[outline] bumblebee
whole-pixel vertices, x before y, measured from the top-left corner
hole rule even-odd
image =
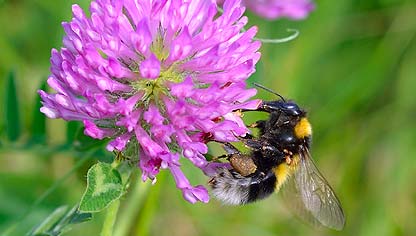
[[[226,204],[239,205],[250,203],[270,196],[273,192],[278,191],[285,185],[282,189],[284,201],[300,217],[314,225],[321,225],[338,230],[344,228],[345,218],[341,205],[333,190],[314,164],[309,151],[311,145],[312,129],[305,111],[292,101],[287,101],[280,95],[260,85],[256,85],[279,96],[281,100],[271,101],[263,101],[256,111],[267,112],[270,117],[266,120],[260,120],[249,126],[260,130],[258,137],[248,135],[239,139],[252,151],[248,153],[242,153],[230,143],[222,143],[227,155],[222,155],[230,161],[231,169],[221,168],[209,182],[212,188],[212,192],[215,197]]]

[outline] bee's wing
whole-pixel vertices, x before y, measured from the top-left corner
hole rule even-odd
[[[297,169],[294,174],[288,181],[288,183],[284,186],[282,196],[284,197],[285,201],[298,216],[310,223],[316,226],[321,224],[327,227],[340,230],[344,227],[345,219],[341,205],[334,192],[326,180],[319,171],[315,165],[308,151],[305,147],[300,154],[300,162]]]
[[[283,199],[282,200],[289,210],[301,219],[313,225],[314,226],[318,227],[322,225],[312,214],[305,206],[300,191],[297,186],[296,180],[292,175],[285,183],[282,187],[280,191],[280,195]]]

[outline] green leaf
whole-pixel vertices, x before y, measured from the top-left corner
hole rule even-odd
[[[78,206],[75,206],[66,214],[54,228],[52,232],[56,234],[56,235],[60,235],[70,230],[72,226],[72,225],[82,223],[88,221],[92,219],[92,214],[90,213],[83,213],[78,210]]]
[[[15,74],[14,72],[10,72],[8,78],[7,88],[6,93],[6,105],[5,103],[6,111],[6,124],[7,136],[10,141],[16,141],[19,137],[21,132],[20,123],[19,108],[18,104],[16,87],[15,80]]]
[[[63,206],[59,207],[53,212],[42,222],[28,235],[50,235],[50,233],[48,233],[64,216],[67,211],[68,207],[66,206]]]
[[[61,235],[65,232],[69,231],[71,229],[71,225],[81,223],[92,219],[92,213],[81,213],[77,210],[79,206],[76,206],[69,210],[67,206],[61,206],[52,213],[41,223],[33,230],[27,235],[30,236],[42,236],[46,235],[51,236],[57,236]]]
[[[80,151],[85,151],[90,150],[97,147],[104,146],[107,142],[108,141],[104,139],[102,140],[94,139],[84,134],[84,127],[80,127],[79,129],[78,127],[77,133],[73,142],[73,147],[74,145],[75,150]]]
[[[100,162],[90,168],[87,174],[87,188],[82,198],[79,209],[82,212],[98,212],[104,209],[108,206],[114,201],[120,198],[123,194],[124,190],[120,173],[109,164]]]
[[[44,143],[46,139],[46,116],[42,113],[40,112],[40,108],[42,107],[40,95],[36,94],[34,110],[33,111],[33,118],[31,126],[32,139],[31,137],[32,142],[40,143]],[[46,79],[41,85],[39,89],[42,90],[46,90]]]

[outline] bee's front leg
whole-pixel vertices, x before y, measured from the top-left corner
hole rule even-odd
[[[266,124],[266,121],[264,120],[258,120],[260,121],[256,121],[256,122],[249,125],[246,127],[253,128],[259,128],[260,130],[265,128]]]

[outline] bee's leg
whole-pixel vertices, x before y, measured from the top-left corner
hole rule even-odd
[[[248,155],[242,154],[236,147],[229,143],[222,143],[222,146],[227,153],[227,154],[217,157],[217,159],[220,158],[227,158],[230,163],[232,168],[241,175],[243,176],[247,176],[255,172],[257,168],[252,158]]]
[[[240,151],[235,147],[231,144],[226,142],[222,142],[216,141],[216,142],[220,143],[223,148],[223,149],[228,153],[217,157],[212,158],[212,161],[219,161],[217,160],[221,159],[225,158],[229,160],[232,155],[236,154],[240,154]]]
[[[264,120],[260,120],[247,126],[246,124],[246,126],[250,128],[257,128],[261,129],[265,127],[266,121]],[[240,114],[244,112],[255,111],[263,111],[263,109],[249,110],[245,109],[241,109],[237,111],[240,113]]]
[[[224,154],[216,157],[212,157],[211,160],[211,161],[216,162],[220,160],[220,159],[227,158],[228,159],[229,158],[229,154]]]
[[[250,155],[240,154],[242,153],[238,153],[236,154],[232,154],[229,159],[229,161],[234,170],[243,176],[247,176],[252,174],[257,170],[257,166],[254,162],[254,161]]]
[[[264,129],[266,125],[266,121],[264,120],[258,120],[260,121],[256,121],[256,122],[249,125],[247,127],[251,128],[255,128]]]
[[[260,120],[253,123],[247,126],[246,124],[246,126],[250,128],[257,128],[261,130],[262,133],[265,129],[267,124],[267,121],[265,120]],[[261,111],[270,113],[271,112],[267,109],[265,108],[269,108],[269,104],[267,102],[263,102],[260,107],[254,110],[250,110],[244,109],[238,110],[238,111],[240,114],[245,112],[254,111]]]
[[[270,113],[274,111],[280,110],[281,108],[281,107],[280,103],[276,103],[276,101],[262,101],[261,105],[257,108],[257,110],[266,112]]]
[[[248,155],[242,154],[236,147],[229,143],[224,143],[223,146],[224,149],[227,153],[228,159],[230,163],[234,170],[243,176],[247,176],[255,172],[257,168],[252,158]]]
[[[267,156],[284,156],[284,153],[279,150],[279,149],[274,146],[267,144],[262,146],[262,152]]]
[[[259,150],[262,149],[263,144],[259,141],[255,139],[250,135],[252,137],[247,137],[247,135],[244,137],[238,137],[240,141],[244,143],[244,145],[250,148],[255,150]]]
[[[279,106],[280,104],[275,101],[262,101],[262,102],[258,107],[258,108],[253,110],[247,109],[243,109],[239,110],[242,112],[253,111],[258,111],[270,113],[277,110],[281,109],[281,106]]]
[[[253,128],[258,128],[260,132],[260,135],[263,135],[264,134],[267,127],[267,121],[265,120],[258,120],[260,121],[256,121],[256,122],[249,125],[246,127]],[[252,139],[253,137],[253,136],[248,134],[243,138],[247,138]]]
[[[227,143],[222,143],[222,146],[223,148],[228,154],[229,155],[240,153],[240,151],[234,146],[230,143],[226,142]]]
[[[283,152],[276,147],[271,145],[264,145],[261,152],[262,152],[263,156],[267,157],[270,160],[274,160],[272,161],[276,164],[282,163],[281,162],[285,161],[287,162],[289,157],[290,157],[287,153]]]
[[[241,141],[248,147],[254,150],[255,151],[260,151],[265,157],[274,159],[279,161],[283,159],[287,156],[287,154],[281,151],[276,147],[275,146],[263,141],[261,141],[254,139],[248,139],[240,138]]]
[[[238,140],[247,139],[252,139],[256,138],[252,135],[248,133],[246,134],[244,135],[246,136],[237,137],[240,139]]]

